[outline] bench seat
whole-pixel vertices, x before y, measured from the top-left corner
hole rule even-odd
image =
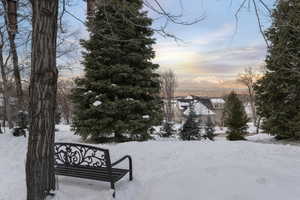
[[[56,175],[69,176],[73,177],[89,179],[98,180],[106,182],[111,182],[111,178],[108,174],[108,168],[102,167],[95,168],[89,167],[81,167],[75,166],[77,167],[65,166],[59,166],[59,165],[55,167],[55,173]],[[130,171],[126,169],[115,168],[111,168],[112,178],[112,180],[114,183],[118,181],[123,177]]]

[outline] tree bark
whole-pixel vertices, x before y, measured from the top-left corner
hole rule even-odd
[[[30,114],[31,122],[29,130],[29,136],[26,166],[27,200],[44,200],[51,190],[55,190],[54,161],[54,139],[56,98],[57,88],[57,76],[58,72],[56,66],[56,51],[58,4],[58,0],[31,0],[33,17],[32,22],[33,29],[32,38],[32,55],[31,62],[32,66],[31,70],[30,89],[29,94],[30,92]]]

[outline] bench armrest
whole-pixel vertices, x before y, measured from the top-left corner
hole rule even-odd
[[[131,156],[127,155],[125,156],[120,159],[116,161],[111,164],[112,167],[120,163],[126,159],[128,159],[129,165],[129,172],[130,180],[134,179],[133,178],[132,173],[132,161]]]

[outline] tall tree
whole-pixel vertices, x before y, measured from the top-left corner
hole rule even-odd
[[[18,56],[16,43],[17,25],[17,1],[15,0],[1,0],[5,11],[5,15],[4,16],[6,28],[7,30],[10,47],[10,51],[12,59],[13,67],[13,71],[15,83],[17,97],[18,103],[17,101],[18,110],[23,110],[23,94],[21,78],[19,66]]]
[[[82,45],[86,50],[83,55],[84,59],[83,63],[85,67],[85,75],[76,81],[77,86],[73,91],[72,97],[74,104],[73,130],[84,138],[91,136],[96,138],[109,136],[114,134],[115,139],[123,138],[123,133],[130,135],[130,139],[146,139],[148,136],[147,130],[153,125],[161,121],[161,101],[159,95],[160,89],[159,80],[159,76],[155,71],[159,66],[150,62],[154,56],[154,52],[151,45],[156,41],[152,38],[154,31],[150,28],[152,21],[142,9],[143,2],[140,0],[128,0],[124,1],[114,0],[103,0],[98,3],[94,18],[89,18],[88,28],[90,32],[90,39],[82,41]]]
[[[252,67],[249,67],[245,69],[244,73],[241,73],[239,76],[238,81],[247,87],[248,91],[250,104],[251,108],[253,123],[255,127],[257,124],[257,118],[255,102],[255,95],[254,86],[256,82],[260,77],[260,75],[254,71]]]
[[[174,118],[174,113],[173,102],[172,102],[174,99],[175,91],[177,84],[175,73],[170,69],[160,74],[161,90],[161,95],[164,101],[164,111],[165,119],[167,123],[172,122]]]
[[[279,139],[284,138],[299,138],[298,131],[295,131],[293,125],[299,123],[299,119],[298,114],[300,110],[300,94],[299,90],[300,86],[300,53],[299,49],[300,43],[300,20],[299,16],[300,8],[299,0],[290,0],[288,1],[280,1],[274,10],[272,15],[273,21],[272,25],[266,33],[266,35],[271,45],[270,46],[266,60],[266,66],[267,70],[266,74],[257,84],[256,88],[258,112],[263,118],[263,123],[262,127],[265,131],[274,135]]]
[[[244,140],[244,136],[247,132],[248,127],[247,123],[249,120],[245,111],[243,104],[239,99],[236,93],[232,91],[228,96],[225,103],[224,107],[224,111],[225,125],[228,129],[227,132],[228,136],[226,137],[230,140]]]
[[[62,78],[58,80],[57,87],[57,104],[58,108],[57,109],[62,115],[62,117],[67,124],[71,124],[70,123],[72,112],[72,103],[70,97],[71,93],[71,89],[75,86],[74,85],[72,80],[67,80]]]
[[[13,128],[12,115],[12,110],[9,99],[10,99],[8,78],[7,76],[8,66],[7,68],[9,56],[4,61],[4,52],[3,50],[5,45],[4,32],[0,26],[0,66],[1,74],[3,89],[3,96],[4,110],[4,114],[7,119],[8,123],[10,129]]]
[[[174,117],[174,108],[173,103],[174,99],[175,91],[177,84],[175,73],[170,69],[166,71],[165,71],[160,74],[161,91],[161,95],[163,99],[164,105],[163,104],[164,112],[164,118],[165,122],[164,127],[164,136],[168,136],[172,135],[172,129]]]
[[[54,138],[55,116],[57,81],[56,54],[58,4],[58,0],[40,0],[38,1],[31,1],[32,5],[32,27],[32,51],[30,89],[30,112],[31,122],[29,132],[28,149],[27,153],[26,168],[27,198],[29,200],[44,200],[50,191],[55,189],[54,162]]]

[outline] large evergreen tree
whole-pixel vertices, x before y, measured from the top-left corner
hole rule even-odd
[[[73,128],[76,134],[80,135],[84,138],[91,136],[95,138],[100,137],[115,136],[115,139],[124,137],[125,135],[134,140],[147,139],[148,135],[147,131],[153,125],[161,121],[161,101],[159,97],[160,87],[159,76],[155,71],[159,66],[150,62],[154,57],[154,52],[151,45],[156,42],[152,37],[154,31],[150,28],[152,21],[142,9],[143,4],[142,0],[103,0],[98,3],[96,12],[94,17],[89,20],[88,27],[90,34],[90,39],[81,42],[82,46],[87,50],[83,53],[85,72],[84,77],[77,79],[76,83],[77,87],[73,91],[72,99],[75,105],[73,123]]]
[[[298,114],[300,111],[300,39],[300,19],[299,15],[300,9],[300,5],[299,0],[290,0],[288,1],[280,1],[274,10],[272,15],[273,21],[272,25],[266,32],[267,37],[271,44],[268,53],[266,60],[266,66],[267,70],[266,74],[257,84],[256,88],[257,98],[258,114],[263,117],[263,130],[276,136],[278,139],[283,138],[299,138],[299,133],[295,130],[294,126],[300,123]]]
[[[192,103],[189,108],[189,114],[186,121],[185,122],[183,126],[183,128],[180,133],[180,136],[182,140],[199,140],[201,139],[201,135],[200,131],[201,131],[199,124],[200,125],[199,121],[197,121],[193,103]]]
[[[228,128],[227,133],[228,134],[227,139],[232,140],[244,140],[244,136],[247,132],[248,127],[247,123],[249,120],[245,111],[244,105],[243,104],[239,99],[236,93],[235,92],[231,92],[227,98],[224,107],[224,118],[225,118],[224,122],[226,127]]]

